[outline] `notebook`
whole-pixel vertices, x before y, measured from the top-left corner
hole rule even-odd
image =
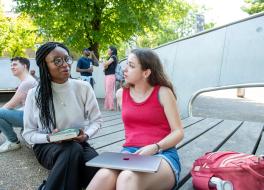
[[[122,170],[128,170],[142,172],[146,172],[153,173],[157,172],[162,158],[157,156],[146,156],[134,154],[125,153],[107,152],[106,152],[101,153],[101,154],[87,162],[86,161],[86,166],[98,167]]]

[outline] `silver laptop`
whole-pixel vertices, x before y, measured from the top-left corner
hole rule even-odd
[[[86,166],[98,167],[122,170],[128,170],[142,172],[146,172],[153,173],[157,172],[162,158],[157,156],[145,156],[134,154],[123,153],[109,152],[103,152],[103,153],[94,158],[87,162],[86,161]]]

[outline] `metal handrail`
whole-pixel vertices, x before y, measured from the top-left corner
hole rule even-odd
[[[203,93],[208,92],[222,90],[224,90],[236,88],[249,88],[260,87],[264,87],[264,83],[248,83],[244,84],[230,85],[218,87],[211,87],[202,89],[194,93],[190,99],[188,105],[188,113],[190,118],[192,115],[192,107],[193,103],[197,96],[198,96]]]

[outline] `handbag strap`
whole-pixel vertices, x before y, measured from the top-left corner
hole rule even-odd
[[[254,176],[259,179],[264,181],[264,175],[261,174],[256,171],[251,167],[248,165],[240,165],[241,167],[249,172]]]

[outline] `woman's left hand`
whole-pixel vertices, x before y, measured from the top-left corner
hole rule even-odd
[[[145,155],[153,155],[157,153],[157,146],[154,144],[150,144],[152,145],[148,145],[141,148],[134,153],[134,154]]]
[[[80,132],[78,136],[72,139],[73,140],[80,143],[83,142],[87,141],[89,137],[88,136],[88,135],[84,133],[83,129],[80,129]]]
[[[104,69],[105,71],[108,67],[108,65],[106,64],[104,64]]]

